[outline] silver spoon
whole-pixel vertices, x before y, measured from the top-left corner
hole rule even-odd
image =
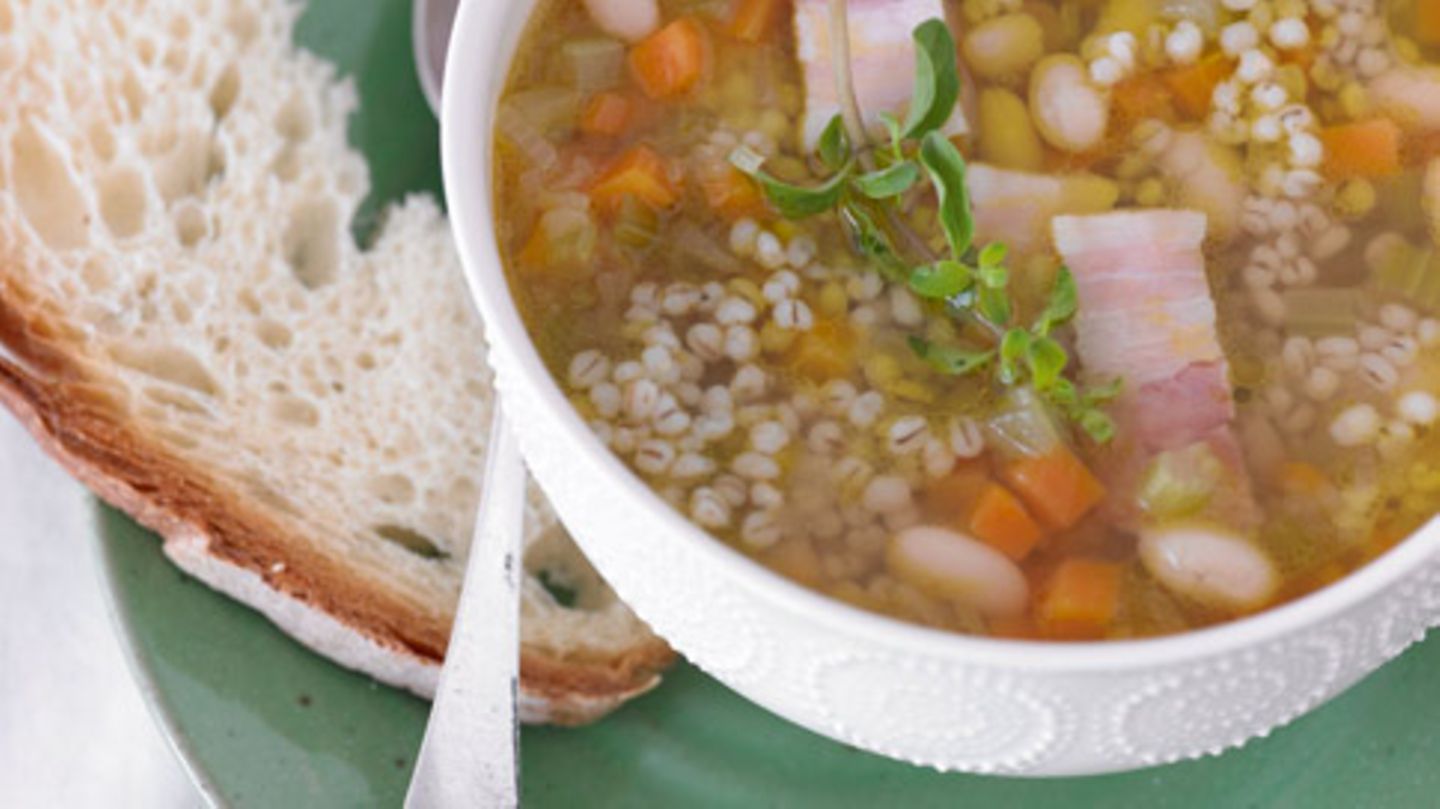
[[[482,496],[454,626],[427,727],[405,802],[406,809],[450,809],[518,806],[518,728],[516,710],[518,679],[520,549],[525,509],[526,475],[517,446],[498,406],[492,424]],[[459,0],[416,0],[413,10],[413,44],[420,80],[431,107],[438,115],[446,50]]]

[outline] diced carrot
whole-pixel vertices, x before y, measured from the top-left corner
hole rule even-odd
[[[1407,166],[1422,166],[1428,164],[1434,157],[1440,157],[1440,132],[1421,132],[1417,133],[1408,133],[1402,151],[1402,161]]]
[[[1418,42],[1424,45],[1440,46],[1440,4],[1430,0],[1419,0],[1415,5],[1415,27],[1412,34]]]
[[[1020,561],[1030,553],[1044,536],[1043,531],[1016,496],[1003,486],[990,482],[982,491],[969,520],[969,529],[973,536],[1000,551],[1013,560]]]
[[[765,203],[754,181],[733,167],[724,165],[702,177],[699,182],[707,203],[711,209],[727,220],[734,221],[747,216],[754,217],[763,216],[766,210]]]
[[[1006,465],[1003,477],[1021,497],[1034,515],[1049,529],[1057,531],[1068,528],[1077,522],[1104,498],[1105,488],[1083,463],[1067,448],[1061,447],[1047,456],[1018,458]]]
[[[621,94],[612,92],[603,92],[594,96],[587,104],[580,119],[580,130],[587,134],[611,137],[618,136],[627,130],[633,118],[634,112],[633,102]]]
[[[981,492],[990,482],[990,475],[985,462],[978,460],[960,461],[949,474],[926,485],[922,498],[922,509],[927,518],[937,523],[961,524],[967,514],[971,512]]]
[[[817,382],[848,376],[855,369],[855,333],[842,319],[824,319],[816,322],[812,329],[799,335],[790,351],[788,359],[791,369],[800,375]]]
[[[746,42],[755,43],[759,42],[777,30],[781,12],[785,4],[785,0],[740,0],[734,16],[731,21],[728,29],[730,34],[736,38]]]
[[[548,240],[543,228],[537,225],[532,230],[529,236],[517,255],[520,265],[534,268],[542,267],[547,263],[548,255]]]
[[[1281,488],[1288,493],[1304,495],[1311,495],[1322,491],[1329,483],[1328,477],[1312,464],[1301,462],[1286,462],[1279,467],[1278,474],[1278,481]]]
[[[1127,131],[1141,121],[1149,119],[1173,120],[1174,114],[1171,108],[1171,92],[1165,81],[1152,73],[1132,77],[1116,84],[1111,91],[1111,98],[1113,114],[1112,120],[1120,131]]]
[[[707,46],[705,32],[699,23],[689,18],[681,18],[655,32],[631,48],[628,59],[632,75],[646,96],[657,99],[671,97],[685,93],[699,81],[703,73]]]
[[[1401,131],[1398,125],[1388,117],[1378,117],[1364,121],[1325,127],[1318,134],[1324,149],[1324,158],[1321,169],[1326,177],[1333,180],[1388,177],[1399,173],[1402,167],[1400,157]]]
[[[1200,120],[1206,117],[1211,107],[1214,90],[1233,70],[1233,62],[1223,54],[1215,53],[1194,64],[1168,71],[1163,76],[1163,80],[1172,94],[1182,113],[1192,119]]]
[[[1281,64],[1292,64],[1297,66],[1308,73],[1318,56],[1319,48],[1313,36],[1309,44],[1300,48],[1280,51],[1279,55]]]
[[[1064,637],[1094,637],[1102,635],[1113,619],[1117,610],[1122,573],[1121,566],[1115,563],[1094,560],[1071,558],[1061,563],[1051,576],[1037,607],[1037,618],[1047,633]]]
[[[656,209],[668,208],[678,200],[678,191],[670,180],[668,166],[665,160],[652,149],[644,145],[637,145],[626,152],[601,175],[590,188],[591,200],[602,210],[613,211],[627,195],[631,195]]]

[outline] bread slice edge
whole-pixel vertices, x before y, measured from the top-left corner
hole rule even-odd
[[[183,570],[218,591],[259,612],[294,640],[343,666],[428,699],[434,696],[449,630],[448,619],[425,614],[383,591],[383,583],[346,580],[343,566],[296,543],[277,539],[280,529],[227,497],[197,470],[189,469],[91,402],[83,373],[47,342],[32,340],[39,318],[24,318],[0,295],[0,359],[0,399],[52,458],[100,498],[162,537],[165,554]],[[609,661],[571,661],[528,646],[521,649],[520,720],[574,726],[591,722],[657,685],[675,655],[657,638]],[[336,598],[335,593],[355,590],[351,599]]]

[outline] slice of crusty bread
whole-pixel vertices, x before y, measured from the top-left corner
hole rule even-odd
[[[368,187],[367,165],[346,143],[345,124],[356,95],[328,64],[290,44],[297,6],[277,0],[193,0],[114,2],[0,0],[0,344],[0,397],[62,462],[100,494],[164,536],[166,553],[183,569],[259,610],[299,640],[342,663],[423,695],[433,692],[447,640],[478,497],[493,394],[478,320],[470,307],[445,221],[432,200],[414,197],[388,211],[368,248],[357,247],[349,224]],[[597,577],[536,494],[529,524],[522,612],[522,713],[527,719],[570,723],[589,720],[654,685],[672,655]]]

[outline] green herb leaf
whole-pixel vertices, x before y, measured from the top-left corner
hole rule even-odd
[[[1002,384],[1013,385],[1019,381],[1019,363],[1029,353],[1030,345],[1032,338],[1031,334],[1023,329],[1016,328],[1007,331],[1001,341],[999,357],[1000,361],[998,373],[998,377]]]
[[[830,121],[822,133],[817,148],[817,153],[823,165],[832,172],[839,172],[851,156],[851,146],[848,135],[844,127],[842,116],[837,114]]]
[[[908,282],[911,289],[924,298],[937,299],[948,299],[968,289],[973,282],[972,273],[970,268],[958,262],[947,260],[942,260],[932,264],[916,267],[910,274]]]
[[[889,136],[890,154],[893,160],[897,162],[904,160],[902,144],[903,140],[903,134],[899,120],[887,112],[881,112],[877,115],[886,128]]]
[[[1046,392],[1049,399],[1067,412],[1080,404],[1080,397],[1075,385],[1068,379],[1062,377],[1055,380]]]
[[[902,161],[888,167],[854,177],[853,184],[857,191],[869,198],[880,200],[899,196],[909,189],[918,181],[920,174],[918,167],[910,161]]]
[[[981,249],[977,259],[980,267],[999,267],[1003,264],[1008,254],[1008,246],[1002,242],[991,242]]]
[[[959,95],[960,86],[955,43],[943,19],[933,19],[919,25],[912,34],[916,45],[916,69],[914,91],[904,127],[905,136],[912,138],[919,138],[943,126],[950,118]]]
[[[1115,377],[1103,385],[1087,388],[1083,395],[1083,401],[1088,405],[1095,405],[1107,403],[1118,397],[1123,390],[1124,377]]]
[[[938,372],[953,375],[966,375],[974,372],[993,360],[996,352],[992,350],[983,351],[935,345],[921,338],[912,336],[908,342],[913,352]]]
[[[878,226],[862,205],[853,202],[842,206],[839,212],[842,219],[851,235],[858,253],[875,264],[883,275],[894,281],[908,281],[906,265],[900,258],[890,241],[888,234]]]
[[[965,182],[965,161],[950,140],[935,132],[930,132],[921,140],[920,159],[929,174],[939,200],[939,217],[953,256],[959,260],[969,249],[974,237],[974,222]]]
[[[982,285],[991,289],[1002,290],[1008,285],[1009,275],[1007,268],[997,266],[986,266],[982,264],[979,270],[979,277]]]
[[[1036,321],[1033,330],[1038,336],[1047,336],[1055,327],[1068,321],[1075,315],[1078,305],[1077,290],[1073,275],[1067,267],[1061,267],[1056,279],[1046,306]]]
[[[1094,441],[1101,444],[1107,443],[1114,438],[1116,431],[1116,425],[1109,415],[1098,409],[1085,409],[1078,415],[1077,422],[1083,431]]]
[[[742,146],[731,153],[730,163],[759,183],[767,198],[784,217],[791,219],[801,219],[832,210],[843,196],[853,165],[853,161],[848,162],[830,178],[818,186],[810,187],[796,185],[776,179],[759,167],[764,159],[752,150]]]
[[[1069,360],[1068,355],[1058,342],[1048,337],[1034,337],[1029,343],[1026,358],[1030,371],[1032,383],[1037,390],[1044,392],[1052,389],[1059,380]]]
[[[977,292],[976,307],[982,316],[996,326],[1004,327],[1009,323],[1011,316],[1011,302],[1004,290],[985,286],[980,286]]]

